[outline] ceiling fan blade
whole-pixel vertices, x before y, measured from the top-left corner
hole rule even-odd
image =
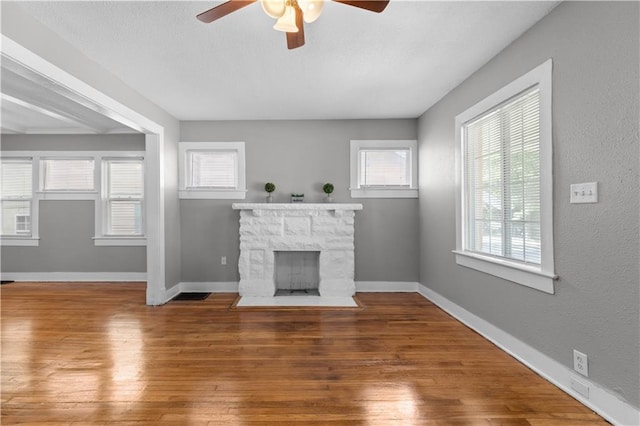
[[[378,13],[382,12],[387,6],[390,0],[333,0],[333,1],[351,6],[357,7],[363,9]]]
[[[253,3],[258,0],[230,0],[224,3],[223,3],[197,15],[197,19],[205,23],[209,23],[214,21],[238,10]]]
[[[294,49],[302,46],[305,44],[304,29],[303,14],[301,8],[295,3],[294,9],[296,14],[296,25],[299,31],[295,33],[286,32],[287,45],[288,49]]]

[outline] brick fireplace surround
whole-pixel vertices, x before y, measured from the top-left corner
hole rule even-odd
[[[274,298],[276,293],[275,272],[275,251],[319,251],[319,283],[318,290],[321,298],[351,298],[355,293],[354,270],[354,229],[355,211],[362,210],[362,204],[346,204],[338,203],[316,204],[295,203],[279,204],[255,203],[233,203],[232,208],[240,211],[240,223],[239,292],[241,296],[253,298]]]

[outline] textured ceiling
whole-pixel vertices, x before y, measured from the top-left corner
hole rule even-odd
[[[210,24],[198,22],[195,15],[220,3],[214,1],[182,2],[20,2],[23,9],[133,88],[180,120],[407,118],[417,117],[550,11],[559,2],[523,1],[493,2],[445,2],[392,0],[385,11],[378,14],[328,1],[322,15],[315,23],[305,25],[306,45],[296,50],[287,50],[284,34],[272,29],[274,21],[263,13],[259,4],[253,4]]]

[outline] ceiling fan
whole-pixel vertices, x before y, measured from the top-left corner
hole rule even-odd
[[[288,49],[294,49],[305,45],[304,32],[304,22],[312,24],[321,14],[325,0],[228,0],[223,3],[197,15],[197,19],[205,23],[210,23],[255,2],[260,1],[263,9],[267,15],[277,20],[274,29],[285,32]],[[390,0],[332,0],[336,2],[378,13],[385,9]]]

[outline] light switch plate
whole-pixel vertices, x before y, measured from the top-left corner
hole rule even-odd
[[[570,197],[570,203],[598,203],[598,186],[597,182],[591,182],[588,183],[571,184],[570,188],[571,192]]]

